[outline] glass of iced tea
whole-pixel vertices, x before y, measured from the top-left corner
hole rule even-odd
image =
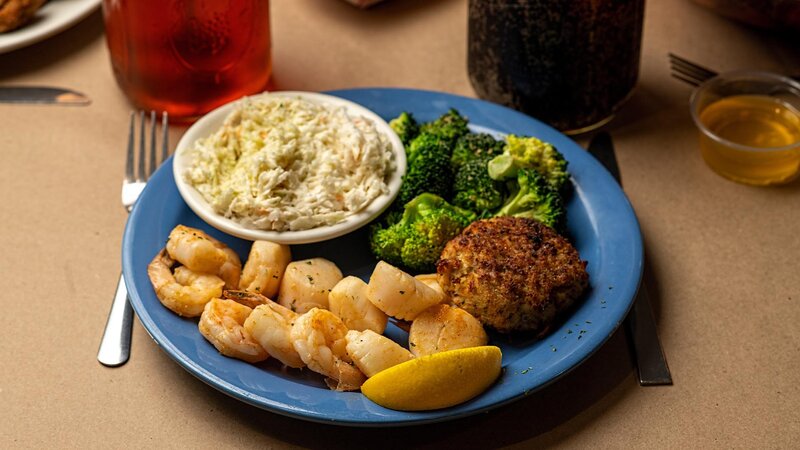
[[[271,44],[268,0],[102,0],[108,49],[115,78],[125,94],[137,108],[168,112],[171,119],[188,122],[229,101],[264,90],[271,74]]]
[[[763,72],[743,71],[722,74],[707,81],[694,91],[690,100],[692,117],[700,132],[700,151],[707,165],[719,174],[734,181],[754,185],[770,185],[786,183],[796,178],[800,172],[800,83],[783,76]]]

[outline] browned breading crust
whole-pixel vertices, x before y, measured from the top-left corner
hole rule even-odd
[[[44,4],[45,0],[0,0],[0,33],[13,30],[25,24],[31,20],[39,8]]]
[[[560,312],[570,307],[589,285],[586,265],[570,242],[550,228],[533,219],[498,217],[474,222],[445,246],[437,266],[438,281],[454,304],[466,310],[484,324],[502,333],[521,332],[546,332]]]

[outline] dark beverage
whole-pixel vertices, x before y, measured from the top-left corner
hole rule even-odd
[[[234,99],[264,90],[271,74],[271,48],[268,0],[104,0],[103,7],[107,40],[113,71],[119,85],[132,102],[139,108],[168,112],[171,118],[190,120]]]
[[[468,67],[471,83],[479,96],[511,107],[544,121],[565,132],[578,133],[601,125],[607,121],[630,94],[637,82],[644,6],[644,0],[469,0],[469,30]]]

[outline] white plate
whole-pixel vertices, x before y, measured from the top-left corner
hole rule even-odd
[[[385,120],[365,107],[345,99],[325,94],[295,91],[282,91],[259,94],[248,98],[257,99],[271,97],[299,97],[315,103],[344,107],[350,116],[362,116],[374,122],[378,131],[387,136],[391,145],[394,156],[396,169],[387,181],[389,192],[378,197],[360,211],[347,217],[344,221],[332,225],[297,231],[279,231],[263,230],[247,227],[215,212],[198,191],[184,181],[183,174],[190,163],[188,153],[198,139],[205,138],[217,131],[223,124],[225,119],[234,109],[241,100],[231,102],[212,111],[193,124],[182,137],[177,146],[173,163],[174,177],[179,193],[190,208],[202,219],[212,226],[226,233],[248,240],[266,240],[286,244],[302,244],[318,242],[341,236],[357,229],[379,216],[391,203],[399,192],[402,177],[405,173],[406,167],[405,153],[399,137],[394,133]]]
[[[15,30],[0,34],[0,53],[5,53],[38,42],[56,34],[74,25],[86,17],[101,5],[102,0],[50,0],[39,9],[31,22]]]

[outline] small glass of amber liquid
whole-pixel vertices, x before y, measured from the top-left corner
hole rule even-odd
[[[761,186],[783,184],[794,180],[800,173],[800,84],[788,78],[769,73],[748,71],[721,74],[705,82],[694,91],[690,100],[692,116],[700,132],[700,151],[707,165],[720,175],[737,182]]]

